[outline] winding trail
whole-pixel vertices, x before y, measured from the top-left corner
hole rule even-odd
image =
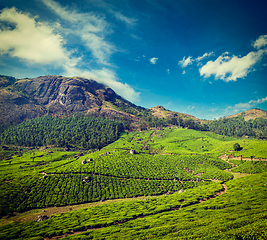
[[[189,203],[185,205],[181,206],[174,207],[167,209],[162,210],[155,213],[146,214],[146,215],[141,214],[134,217],[118,221],[116,221],[108,225],[104,226],[95,227],[91,228],[85,228],[84,230],[72,231],[69,233],[62,235],[56,236],[49,238],[44,238],[44,240],[50,240],[59,239],[74,235],[78,234],[83,233],[90,230],[97,230],[110,226],[115,225],[119,225],[133,220],[147,217],[153,215],[161,213],[175,211],[180,209],[183,208],[201,203],[202,203],[210,199],[216,198],[217,197],[227,192],[228,188],[226,184],[223,183],[222,185],[223,189],[222,190],[217,192],[213,195],[209,196],[210,197],[200,199],[194,202]]]

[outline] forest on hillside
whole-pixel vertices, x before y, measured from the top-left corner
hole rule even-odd
[[[138,129],[143,130],[147,130],[151,128],[158,128],[173,125],[186,128],[198,130],[207,130],[207,126],[195,121],[191,119],[159,118],[149,115],[141,117],[139,122],[133,125],[131,120],[113,115],[107,118],[104,117],[97,113],[87,114],[76,114],[73,116],[64,116],[60,117],[56,116],[53,117],[49,115],[29,120],[16,125],[0,125],[0,131],[2,132],[0,136],[1,144],[23,146],[31,147],[36,146],[40,146],[53,145],[59,147],[73,147],[87,149],[96,149],[101,148],[118,139],[121,132],[126,130],[130,131]]]
[[[31,147],[34,146],[41,146],[52,145],[60,147],[74,147],[90,149],[96,149],[101,148],[118,139],[120,133],[128,124],[121,121],[108,119],[100,116],[86,116],[77,114],[72,117],[65,117],[61,118],[57,117],[46,116],[29,120],[21,123],[17,125],[11,126],[1,134],[1,140],[3,144],[6,144]]]
[[[257,138],[261,139],[262,138],[267,138],[267,119],[261,118],[257,118],[254,120],[250,119],[252,120],[245,121],[243,115],[233,118],[222,118],[218,120],[213,121],[209,123],[209,130],[215,133],[222,135],[240,137],[244,136],[248,136]]]
[[[213,121],[207,124],[199,122],[189,118],[161,118],[155,117],[150,114],[144,114],[140,119],[138,123],[133,123],[131,120],[113,115],[108,118],[106,118],[97,113],[85,114],[76,114],[72,116],[59,117],[45,116],[29,120],[16,125],[0,125],[1,135],[0,134],[1,144],[23,146],[31,147],[36,146],[54,145],[60,147],[73,147],[85,149],[96,149],[101,148],[118,139],[120,134],[125,130],[130,131],[138,129],[141,130],[147,130],[153,128],[158,128],[170,126],[175,126],[202,131],[210,131],[222,135],[240,137],[248,136],[261,139],[267,138],[267,120],[262,118],[257,118],[254,120],[245,121],[242,116],[234,118],[224,118]]]

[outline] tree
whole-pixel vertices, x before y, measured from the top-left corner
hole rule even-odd
[[[238,151],[242,150],[241,145],[240,147],[239,143],[236,143],[233,145],[234,151]]]

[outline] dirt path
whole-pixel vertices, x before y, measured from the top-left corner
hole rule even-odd
[[[62,235],[58,236],[55,236],[51,238],[44,238],[44,240],[50,240],[59,239],[74,235],[78,234],[83,233],[90,230],[97,230],[113,225],[119,225],[132,220],[143,218],[153,215],[161,213],[175,211],[186,207],[204,202],[210,199],[215,198],[227,192],[228,188],[226,185],[227,184],[222,184],[223,189],[215,194],[210,196],[206,198],[199,199],[198,201],[194,202],[182,206],[172,207],[174,208],[165,209],[156,213],[146,214],[148,215],[142,215],[136,216],[132,218],[114,222],[107,226],[104,226],[96,228],[88,228],[84,230],[78,231],[73,231],[67,234]]]

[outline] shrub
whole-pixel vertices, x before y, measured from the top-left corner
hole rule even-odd
[[[240,147],[239,143],[236,143],[233,145],[234,151],[238,151],[242,150],[241,145]]]

